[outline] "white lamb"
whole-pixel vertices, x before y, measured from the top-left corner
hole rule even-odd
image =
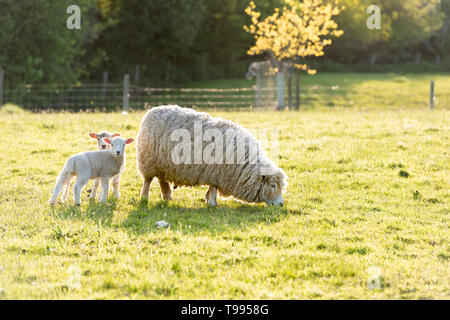
[[[63,186],[67,184],[73,176],[77,176],[77,181],[74,186],[74,201],[76,205],[81,205],[81,190],[90,179],[100,178],[102,186],[101,201],[105,204],[109,188],[109,182],[112,177],[119,176],[123,170],[125,165],[125,146],[133,142],[133,138],[125,139],[118,137],[112,139],[104,138],[102,140],[111,146],[109,150],[85,152],[71,156],[66,162],[58,177],[55,188],[49,202],[52,205],[56,204],[58,196]],[[113,183],[114,195],[116,198],[120,198],[119,185],[120,179],[115,179]]]
[[[103,141],[103,138],[106,138],[111,139],[115,137],[120,135],[119,133],[115,133],[113,134],[109,132],[105,131],[98,133],[91,132],[90,131],[89,136],[97,141],[98,150],[106,150],[110,148],[110,145]],[[96,197],[96,195],[97,191],[100,184],[100,179],[98,178],[94,180],[94,183],[92,191],[91,191],[89,199],[93,201]],[[64,203],[67,200],[69,192],[70,186],[70,179],[68,183],[64,185],[62,193],[61,199]],[[121,177],[119,176],[115,177],[114,178],[114,179],[118,179]],[[114,186],[114,182],[113,180],[113,184]],[[100,196],[101,198],[101,193]]]

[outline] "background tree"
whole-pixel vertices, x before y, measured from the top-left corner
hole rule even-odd
[[[309,68],[307,64],[301,62],[302,58],[313,56],[318,57],[324,55],[324,47],[332,43],[331,36],[338,37],[342,35],[343,31],[338,29],[338,26],[332,18],[340,13],[337,0],[332,3],[319,0],[305,0],[301,2],[290,0],[284,0],[284,5],[282,9],[276,8],[273,14],[261,20],[260,21],[261,13],[255,10],[256,6],[252,1],[245,11],[251,18],[251,24],[243,28],[248,32],[254,35],[255,41],[255,45],[250,48],[248,52],[249,55],[259,55],[265,53],[278,69],[278,72],[282,72],[283,62],[292,63],[297,70],[305,70],[310,74],[316,73],[316,70]],[[279,108],[283,107],[282,97],[284,93],[283,85],[279,85],[278,89],[279,97]],[[299,97],[299,73],[297,73],[297,92],[296,96]],[[279,81],[283,81],[281,74],[278,76]],[[296,109],[300,105],[297,97]]]
[[[66,24],[67,15],[66,10],[73,1],[62,1],[50,2],[46,0],[25,0],[21,1],[7,0],[0,0],[0,19],[1,23],[0,34],[0,67],[5,70],[5,81],[7,86],[15,86],[26,83],[32,84],[47,83],[72,83],[78,79],[82,72],[83,63],[80,59],[83,53],[83,39],[85,39],[88,28],[84,28],[80,31],[72,31],[67,29]],[[92,1],[78,1],[85,13]]]

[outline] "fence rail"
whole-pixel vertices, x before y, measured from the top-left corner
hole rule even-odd
[[[176,104],[187,107],[210,108],[231,108],[235,109],[254,108],[256,103],[262,101],[266,108],[276,108],[277,92],[277,87],[265,87],[257,89],[256,86],[241,88],[228,88],[224,89],[208,88],[153,88],[129,84],[126,92],[124,84],[103,84],[48,85],[29,85],[19,88],[3,90],[3,99],[5,103],[11,102],[33,111],[47,110],[94,111],[124,111],[124,106],[127,102],[130,109],[143,109],[146,104],[153,106],[168,104]],[[426,86],[417,88],[413,94],[409,91],[401,92],[397,91],[380,93],[374,88],[333,85],[327,86],[310,85],[301,87],[301,106],[348,106],[366,104],[391,106],[398,101],[408,101],[408,105],[415,106],[427,106],[431,104],[438,107],[450,108],[450,93],[443,91],[438,92],[434,90],[430,99],[430,88]],[[295,103],[295,89],[289,91],[288,86],[285,87],[285,100],[287,105]]]

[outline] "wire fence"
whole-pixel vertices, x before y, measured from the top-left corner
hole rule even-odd
[[[151,106],[174,104],[186,107],[227,109],[238,109],[255,108],[255,102],[266,101],[266,108],[276,108],[277,87],[268,87],[256,89],[255,87],[219,89],[207,88],[155,88],[130,85],[125,89],[123,84],[77,84],[75,85],[29,85],[24,87],[12,89],[4,89],[3,98],[5,103],[13,103],[33,111],[53,110],[84,111],[122,111],[124,107],[124,101],[127,100],[127,110],[135,110],[144,109],[146,105]],[[358,106],[393,106],[397,105],[401,107],[418,106],[428,106],[430,102],[430,92],[428,86],[419,87],[412,92],[408,90],[402,91],[379,92],[376,88],[332,85],[328,86],[309,85],[301,87],[299,100],[301,108],[322,106],[329,107],[341,106],[345,107]],[[436,95],[432,98],[438,108],[450,108],[450,92],[436,90]],[[285,106],[294,109],[296,105],[295,87],[290,90],[285,86]]]
[[[146,103],[151,106],[169,104],[177,104],[190,107],[211,108],[250,108],[254,105],[255,97],[255,87],[243,88],[217,89],[193,88],[152,88],[130,85],[126,93],[122,84],[110,84],[106,87],[101,84],[90,84],[88,85],[46,86],[27,86],[23,88],[11,89],[6,89],[4,93],[4,100],[34,111],[47,110],[70,110],[75,111],[98,110],[109,111],[122,109],[125,95],[130,109],[143,109]],[[271,96],[276,88],[267,90],[267,96]]]

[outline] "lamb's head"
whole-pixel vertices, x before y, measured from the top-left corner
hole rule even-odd
[[[282,169],[277,169],[275,173],[270,175],[262,175],[261,177],[262,187],[260,193],[261,200],[265,202],[269,205],[278,205],[283,206],[284,202],[282,196],[286,189],[287,185],[287,177]]]
[[[110,150],[111,154],[115,157],[120,157],[124,155],[125,153],[125,146],[133,142],[135,140],[132,138],[125,139],[119,136],[118,136],[111,139],[107,138],[103,138],[103,141],[109,145],[110,145]]]
[[[89,135],[92,138],[97,140],[98,148],[100,150],[104,150],[109,149],[109,144],[105,143],[103,140],[103,138],[113,139],[114,138],[121,135],[118,133],[112,134],[108,132],[104,131],[99,133],[90,132]]]

